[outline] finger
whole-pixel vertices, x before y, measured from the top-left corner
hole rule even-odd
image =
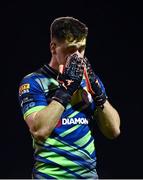
[[[95,94],[91,86],[91,85],[88,75],[86,68],[84,68],[84,74],[87,87],[88,92],[92,94],[93,96]]]
[[[64,65],[62,64],[60,65],[59,66],[59,71],[62,75],[64,70]]]

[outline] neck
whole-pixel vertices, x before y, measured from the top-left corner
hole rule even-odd
[[[49,65],[49,66],[58,71],[59,71],[59,66],[56,60],[52,57],[50,62]]]

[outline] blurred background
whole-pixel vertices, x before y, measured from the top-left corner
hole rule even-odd
[[[50,61],[49,40],[49,28],[51,23],[56,17],[63,16],[72,16],[84,22],[89,27],[89,33],[87,43],[86,54],[96,72],[102,80],[105,86],[110,101],[120,114],[121,120],[121,134],[116,140],[106,140],[96,127],[94,134],[98,158],[97,163],[97,169],[100,178],[126,178],[130,179],[135,178],[143,178],[142,164],[143,160],[143,154],[142,139],[143,135],[142,98],[143,89],[142,88],[142,81],[143,39],[143,15],[141,2],[135,1],[131,2],[125,1],[91,1],[84,0],[74,1],[59,0],[61,1],[31,1],[5,2],[0,7],[0,15],[1,19],[0,24],[1,45],[0,78],[1,101],[0,126],[0,178],[31,178],[31,172],[33,160],[32,140],[27,126],[23,119],[18,100],[18,87],[21,80],[25,75],[34,71],[46,62]]]

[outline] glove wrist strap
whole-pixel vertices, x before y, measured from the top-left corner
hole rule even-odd
[[[67,104],[69,103],[71,99],[71,95],[67,93],[64,89],[60,88],[56,91],[55,95],[52,97],[52,100],[58,101],[60,103],[66,108]]]
[[[102,93],[100,96],[94,96],[94,101],[95,99],[96,106],[101,107],[103,109],[102,107],[105,107],[103,105],[107,99],[107,96],[106,98],[105,94]]]

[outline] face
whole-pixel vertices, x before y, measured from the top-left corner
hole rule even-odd
[[[86,43],[86,39],[84,39],[77,42],[75,41],[70,42],[66,41],[62,43],[58,43],[57,41],[52,41],[51,44],[51,52],[53,57],[57,59],[56,60],[59,66],[60,64],[65,65],[66,61],[66,57],[70,55],[71,54],[76,53],[74,52],[78,53],[79,56],[83,57],[84,55]]]

